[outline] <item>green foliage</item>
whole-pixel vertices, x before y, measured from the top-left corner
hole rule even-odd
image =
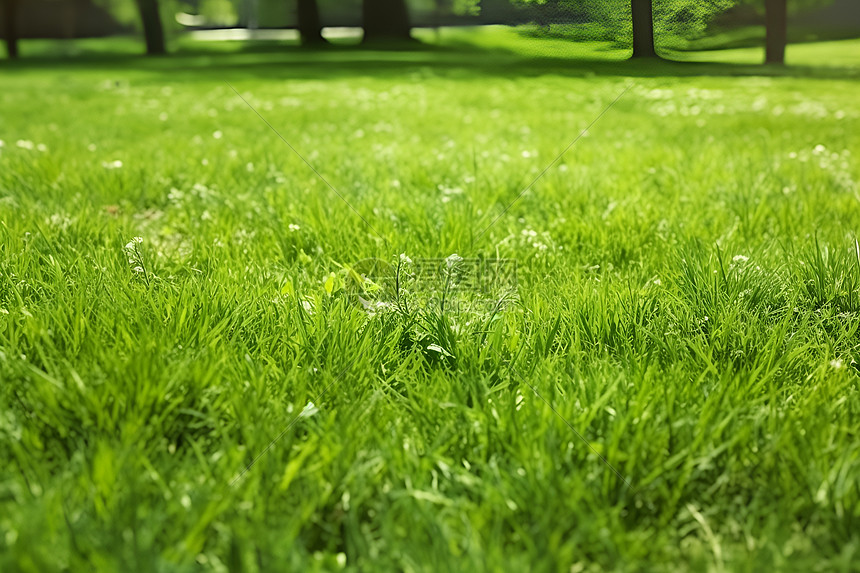
[[[833,3],[833,0],[786,0],[788,11],[790,15],[796,15],[817,8],[824,7]],[[765,9],[765,0],[733,0],[734,4],[748,5],[753,7],[763,14]]]
[[[569,37],[588,39],[611,39],[620,44],[629,45],[632,40],[631,0],[515,0],[519,4],[553,7],[569,14],[572,19],[581,22],[569,30]],[[679,39],[685,40],[696,38],[704,32],[711,19],[734,5],[736,0],[711,0],[707,2],[701,2],[697,0],[655,0],[653,5],[655,33],[658,43],[670,43]]]
[[[414,10],[421,10],[428,13],[447,14],[478,16],[481,10],[480,0],[416,0],[408,2],[409,7]]]
[[[236,25],[238,18],[238,2],[235,0],[202,0],[199,5],[198,14],[206,19],[207,23],[211,25],[218,25],[231,26]]]
[[[132,28],[138,31],[142,30],[140,15],[135,0],[93,0],[96,4],[106,9],[119,23]],[[183,28],[176,21],[175,16],[177,12],[189,10],[184,0],[158,0],[159,10],[164,28],[167,33],[175,32]],[[223,0],[204,0],[204,2],[220,2]]]
[[[140,16],[136,5],[135,0],[93,0],[96,4],[104,8],[120,23],[127,26],[140,27]]]
[[[711,19],[735,5],[735,0],[710,0],[706,2],[691,0],[675,0],[667,1],[655,0],[654,5],[655,33],[658,37],[673,36],[688,39],[696,38],[702,35]]]

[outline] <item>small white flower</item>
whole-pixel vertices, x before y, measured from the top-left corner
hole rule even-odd
[[[816,145],[813,151],[816,155],[822,154],[826,151],[826,147],[823,145],[820,144]]]
[[[18,140],[16,143],[17,147],[24,149],[31,150],[33,150],[35,146],[33,142],[29,140]]]
[[[735,255],[732,260],[735,262],[746,263],[749,259],[749,257],[744,255]]]
[[[213,138],[217,139],[221,139],[223,137],[223,133],[219,130],[216,130],[213,134]]]
[[[448,269],[451,269],[462,262],[464,259],[455,253],[446,258],[446,265]]]
[[[311,400],[305,406],[302,411],[299,415],[300,418],[305,418],[310,417],[318,413],[320,409],[318,409]]]
[[[123,162],[120,160],[115,160],[111,162],[103,162],[102,165],[105,169],[118,169],[123,167]]]
[[[408,264],[412,264],[413,261],[404,253],[401,253],[399,258],[401,262],[401,263]]]
[[[251,162],[250,162],[246,164],[246,170],[249,172],[253,172],[254,170],[254,164]]]
[[[653,284],[658,286],[662,285],[662,281],[658,278],[656,278],[653,280]]]
[[[5,146],[5,142],[1,139],[0,140],[0,148],[3,148]]]
[[[290,223],[288,227],[291,232],[295,232],[299,231],[301,227],[299,225]]]
[[[838,370],[843,368],[844,364],[842,360],[840,359],[834,359],[830,361],[830,366],[835,369]]]
[[[454,356],[442,347],[436,344],[431,344],[427,346],[427,350],[435,352],[443,356],[450,357]]]
[[[46,145],[42,143],[39,143],[36,147],[36,148],[38,151],[43,153],[48,151],[48,149]]]

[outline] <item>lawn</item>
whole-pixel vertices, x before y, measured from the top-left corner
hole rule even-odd
[[[53,46],[32,44],[32,58],[0,67],[0,567],[14,571],[347,571],[852,570],[860,559],[860,245],[860,126],[858,41],[793,46],[788,56],[804,67],[782,70],[753,66],[747,52],[724,64],[631,64],[610,47],[531,39],[497,31],[403,51],[185,44],[167,60],[102,53],[123,40],[82,43],[80,59],[50,56]],[[496,259],[517,270],[479,290],[464,270]],[[379,260],[369,282],[357,280],[372,259]],[[602,112],[606,112],[558,161],[553,162]]]

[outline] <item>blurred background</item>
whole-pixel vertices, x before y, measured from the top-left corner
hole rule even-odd
[[[854,0],[553,0],[0,0],[0,28],[8,57],[27,57],[28,41],[36,39],[66,40],[123,36],[137,38],[139,48],[151,54],[165,53],[182,46],[183,40],[206,41],[282,42],[288,44],[357,44],[373,40],[404,41],[417,37],[432,43],[433,34],[414,34],[419,30],[439,33],[439,28],[497,26],[516,27],[522,34],[584,42],[608,42],[615,48],[634,50],[635,30],[660,56],[671,59],[683,51],[740,48],[765,45],[769,37],[774,46],[767,59],[778,64],[784,57],[784,43],[850,38],[860,36],[860,2]],[[647,44],[638,55],[652,55]],[[647,30],[646,19],[653,23],[653,30]]]

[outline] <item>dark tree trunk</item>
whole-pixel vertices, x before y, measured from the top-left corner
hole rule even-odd
[[[19,54],[18,47],[18,0],[3,0],[5,25],[4,33],[6,42],[8,56],[10,59],[17,58]]]
[[[306,45],[319,45],[326,42],[321,33],[322,27],[318,5],[316,0],[297,0],[297,13],[298,27],[300,34],[302,43]]]
[[[364,41],[387,40],[411,40],[410,34],[411,26],[408,11],[405,0],[363,0],[363,15]]]
[[[149,55],[158,55],[165,54],[166,50],[163,27],[159,11],[158,0],[136,0],[142,23],[146,46],[146,53]]]
[[[654,40],[653,13],[653,9],[652,0],[632,0],[633,49],[632,58],[653,58],[657,57]]]
[[[765,4],[766,14],[766,55],[765,62],[769,64],[784,64],[787,41],[787,0],[766,0]]]

